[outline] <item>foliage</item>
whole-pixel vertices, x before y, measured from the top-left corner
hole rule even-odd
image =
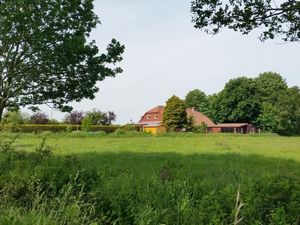
[[[276,132],[278,131],[279,122],[277,116],[277,109],[271,104],[267,102],[263,102],[262,105],[262,109],[260,114],[257,119],[256,123],[258,126],[259,127],[265,131]]]
[[[280,134],[287,135],[299,135],[300,133],[300,91],[299,87],[294,87],[290,88],[285,92],[281,94],[278,100],[276,107],[279,124],[277,132]]]
[[[189,116],[187,119],[187,123],[186,123],[185,127],[187,131],[193,131],[194,127],[195,120],[193,116]]]
[[[287,90],[288,87],[286,82],[282,77],[280,74],[272,72],[264,72],[259,75],[255,80],[259,89],[262,100],[271,104],[275,104],[277,102],[279,94]]]
[[[164,108],[163,120],[163,124],[167,127],[172,130],[175,130],[183,128],[186,125],[187,121],[187,116],[186,109],[184,101],[178,98],[177,96],[173,95],[172,97],[167,100],[165,110]]]
[[[82,130],[86,132],[92,131],[91,130],[92,120],[92,118],[93,117],[87,116],[82,120]]]
[[[205,114],[208,114],[209,110],[209,105],[208,98],[205,93],[198,89],[197,89],[190,91],[185,97],[185,103],[188,108],[194,108],[196,111],[201,112]]]
[[[29,122],[29,116],[27,114],[23,113],[20,111],[8,111],[4,114],[3,119],[1,122],[4,124],[11,124],[18,125],[23,124]]]
[[[199,126],[194,126],[192,131],[196,133],[207,133],[207,125],[205,123],[201,123],[201,125]]]
[[[65,118],[64,121],[66,124],[79,125],[80,125],[84,117],[84,113],[81,111],[73,111],[69,113],[68,113]]]
[[[261,98],[259,94],[259,90],[254,79],[243,77],[239,77],[231,80],[226,84],[224,89],[217,95],[212,104],[212,114],[214,115],[214,119],[218,122],[236,122],[251,123],[255,123],[257,118],[260,113],[261,107]]]
[[[4,131],[9,130],[15,132],[30,133],[38,133],[47,132],[47,131],[55,133],[60,132],[66,132],[68,127],[68,131],[75,131],[80,130],[81,132],[85,128],[81,125],[70,125],[64,124],[66,125],[61,124],[55,125],[57,124],[25,124],[23,125],[19,125],[17,130],[10,130],[10,126],[4,125],[0,126],[0,131]],[[112,133],[117,129],[121,127],[117,125],[104,126],[102,125],[91,125],[89,131],[94,132],[102,131],[106,133]]]
[[[243,34],[247,34],[256,28],[261,28],[262,32],[260,38],[261,40],[272,39],[276,38],[278,36],[282,36],[283,41],[300,41],[300,2],[295,0],[289,1],[283,1],[277,5],[275,1],[267,0],[258,1],[256,0],[228,1],[218,0],[193,0],[192,3],[193,22],[195,27],[200,29],[204,29],[205,32],[215,34],[219,33],[222,27],[226,27],[235,31],[239,31]]]
[[[46,113],[40,112],[36,112],[38,113],[34,113],[30,118],[30,122],[33,124],[47,124],[49,122],[48,115],[44,114]]]
[[[116,120],[116,116],[114,112],[110,111],[106,112],[103,112],[99,110],[93,109],[93,110],[86,113],[84,119],[89,120],[92,126],[93,125],[111,125],[112,122]]]
[[[285,135],[295,135],[300,134],[299,127],[300,122],[299,111],[300,104],[298,100],[298,87],[288,88],[287,84],[280,74],[272,72],[264,72],[254,79],[244,77],[240,77],[231,80],[227,83],[222,91],[216,94],[207,97],[207,108],[208,110],[207,115],[218,123],[227,122],[245,122],[253,124],[267,132],[276,132]],[[189,92],[193,97],[192,93],[199,93],[194,91]]]
[[[0,120],[2,116],[3,109],[18,106],[49,104],[64,111],[68,111],[72,108],[67,105],[70,101],[79,101],[84,98],[93,99],[98,89],[96,83],[108,77],[112,77],[123,71],[116,64],[122,60],[121,56],[124,51],[124,46],[114,39],[108,45],[105,53],[100,53],[95,41],[88,41],[89,34],[99,23],[98,16],[93,12],[93,0],[72,1],[66,0],[30,0],[26,1],[17,0],[15,1],[0,1],[0,47],[1,51],[0,64]]]
[[[123,125],[122,128],[123,130],[132,131],[140,131],[141,129],[142,128],[138,125],[132,124],[125,124],[127,125]]]

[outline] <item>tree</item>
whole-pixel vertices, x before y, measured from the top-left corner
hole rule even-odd
[[[262,32],[260,38],[261,40],[272,39],[278,36],[282,36],[283,41],[288,41],[292,42],[300,40],[300,1],[292,0],[288,0],[284,1],[280,4],[276,4],[276,2],[271,0],[243,0],[239,1],[205,0],[193,0],[191,10],[193,14],[193,22],[195,27],[203,30],[208,33],[217,34],[223,26],[235,31],[239,31],[243,34],[247,34],[255,28],[261,28]]]
[[[172,130],[176,130],[179,129],[184,128],[187,123],[187,116],[186,109],[184,101],[177,97],[178,96],[173,95],[172,97],[167,100],[165,110],[164,108],[163,120],[163,124],[167,127]]]
[[[115,121],[116,117],[115,113],[111,111],[107,112],[103,112],[99,110],[93,109],[93,110],[86,113],[85,117],[86,120],[86,121],[90,121],[91,125],[111,125],[112,121]],[[86,119],[86,118],[90,118],[88,119]]]
[[[108,111],[105,116],[105,119],[104,124],[107,125],[111,125],[114,120],[115,122],[116,118],[116,114],[112,111]]]
[[[261,110],[261,98],[259,94],[259,90],[254,79],[243,77],[239,77],[231,80],[226,84],[224,89],[213,99],[212,109],[214,116],[215,121],[220,122],[234,122],[255,123],[259,114]]]
[[[187,107],[192,108],[192,106],[196,110],[205,114],[208,114],[209,112],[209,105],[208,98],[205,93],[198,89],[196,89],[191,91],[186,95],[185,99],[185,103]]]
[[[299,135],[300,133],[300,91],[299,87],[292,87],[287,90],[283,93],[281,93],[278,99],[278,102],[276,106],[277,113],[277,117],[279,122],[279,125],[277,131],[279,134],[286,135]]]
[[[18,110],[19,111],[8,111],[4,114],[2,122],[4,124],[12,124],[16,125],[23,124],[29,121],[29,116],[27,114],[23,113],[22,112]]]
[[[73,111],[71,112],[65,117],[64,122],[68,124],[76,125],[80,125],[84,117],[84,113],[81,111]]]
[[[47,124],[49,120],[48,115],[45,115],[47,114],[40,112],[38,112],[34,114],[30,117],[30,122],[33,124]]]
[[[287,90],[288,88],[286,81],[284,80],[280,74],[272,72],[264,72],[259,75],[255,80],[257,83],[257,85],[260,90],[260,94],[262,98],[262,100],[271,104],[275,104],[280,93],[281,93]]]
[[[93,11],[93,0],[72,1],[68,0],[22,0],[8,1],[0,0],[0,121],[5,108],[20,106],[33,106],[43,104],[48,104],[63,111],[70,111],[69,102],[74,101],[79,101],[84,98],[93,99],[98,89],[96,83],[108,77],[112,77],[123,71],[115,64],[122,60],[121,56],[124,51],[124,46],[114,39],[109,44],[105,53],[100,54],[99,50],[94,41],[88,42],[87,39],[91,31],[100,22],[97,16]]]
[[[256,123],[259,128],[263,129],[263,131],[277,132],[279,124],[276,106],[273,106],[271,103],[265,102],[262,103],[262,108],[261,112],[258,117]]]
[[[257,119],[257,125],[261,128],[266,131],[277,132],[279,127],[278,115],[278,111],[277,107],[280,96],[286,92],[288,88],[287,84],[280,74],[272,72],[264,72],[258,76],[255,80],[258,88],[259,88],[259,93],[261,97],[262,103],[262,109],[260,114]]]

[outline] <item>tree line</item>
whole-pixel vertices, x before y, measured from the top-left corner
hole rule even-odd
[[[229,80],[226,84],[223,90],[218,93],[211,95],[206,95],[203,91],[196,89],[189,92],[185,97],[184,103],[188,107],[193,107],[197,110],[205,114],[217,123],[227,123],[240,122],[253,124],[264,131],[273,132],[285,135],[296,135],[300,134],[300,90],[298,86],[288,87],[286,82],[280,74],[272,72],[265,72],[260,74],[256,78],[240,77]]]
[[[111,125],[116,119],[116,114],[112,111],[105,112],[95,109],[86,112],[80,111],[72,111],[66,115],[62,122],[60,122],[54,119],[49,119],[48,115],[42,112],[36,112],[30,115],[19,110],[13,111],[8,111],[4,114],[3,119],[1,123],[4,124],[16,125],[25,124],[56,124],[63,123],[61,124],[82,125]]]

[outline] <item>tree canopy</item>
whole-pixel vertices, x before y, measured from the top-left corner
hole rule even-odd
[[[255,80],[260,91],[260,94],[262,98],[262,100],[267,102],[273,104],[277,101],[279,94],[286,90],[288,86],[286,82],[282,77],[280,74],[272,72],[264,72],[259,75]]]
[[[192,107],[196,109],[196,110],[205,114],[208,114],[209,110],[209,104],[208,99],[205,93],[198,89],[196,89],[189,92],[188,93],[185,97],[185,103],[187,107],[192,108]]]
[[[93,11],[93,0],[72,1],[68,0],[20,0],[10,1],[0,0],[0,120],[4,109],[8,108],[31,105],[48,104],[63,111],[67,111],[71,109],[67,104],[72,101],[79,101],[84,98],[94,99],[94,94],[99,90],[95,83],[109,77],[113,77],[123,70],[115,65],[122,60],[121,56],[124,51],[124,46],[114,39],[108,45],[105,53],[100,53],[95,41],[87,41],[91,30],[99,24],[99,19]]]
[[[187,114],[185,104],[183,100],[182,100],[178,97],[174,95],[172,97],[167,100],[165,110],[164,108],[163,120],[163,124],[170,129],[173,130],[184,128],[184,127],[187,123]]]
[[[293,135],[300,134],[300,89],[296,87],[289,88],[286,82],[279,73],[271,72],[265,72],[254,78],[238,77],[227,82],[223,90],[218,93],[211,95],[207,97],[208,103],[208,111],[207,115],[213,119],[216,123],[231,122],[252,123],[264,131],[275,132],[284,135]],[[194,105],[200,104],[202,100],[198,101],[195,97]],[[193,93],[194,91],[188,92]]]
[[[217,122],[236,122],[251,123],[255,123],[256,119],[260,112],[261,108],[261,102],[258,88],[253,78],[239,77],[231,80],[226,84],[224,89],[214,98],[214,102],[212,107],[214,118]]]
[[[193,0],[191,10],[193,14],[193,22],[195,27],[203,30],[208,33],[215,34],[220,32],[221,28],[225,27],[242,33],[243,34],[247,34],[256,28],[261,28],[262,32],[260,36],[260,40],[273,39],[279,36],[281,37],[283,41],[288,41],[292,42],[300,40],[300,1],[292,0],[287,0],[283,1],[279,4],[272,0],[244,0],[236,1],[232,0],[228,1],[220,0]]]
[[[288,88],[285,92],[281,93],[278,99],[278,101],[275,107],[276,107],[276,118],[279,124],[276,130],[279,134],[288,135],[299,135],[300,133],[300,91],[299,87],[291,87],[293,88]]]

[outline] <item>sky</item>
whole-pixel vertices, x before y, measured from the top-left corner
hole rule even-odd
[[[117,116],[116,124],[125,124],[131,121],[138,122],[141,116],[148,110],[158,105],[164,105],[167,99],[175,94],[183,99],[190,90],[199,89],[208,94],[216,93],[222,90],[226,82],[233,78],[241,76],[254,77],[265,71],[273,71],[281,74],[286,80],[289,86],[300,85],[300,43],[284,43],[279,39],[262,42],[258,39],[259,29],[249,34],[245,35],[224,29],[220,34],[213,36],[207,34],[200,30],[194,28],[191,21],[190,0],[153,0],[149,1],[141,0],[95,0],[95,13],[100,17],[101,23],[91,34],[90,38],[96,42],[103,52],[113,37],[124,44],[126,49],[120,64],[124,72],[113,78],[108,78],[96,85],[101,89],[93,100],[84,100],[79,103],[72,103],[74,110],[87,111],[94,108],[104,111],[114,111]],[[54,111],[44,106],[42,110],[57,119],[61,119],[65,116],[58,111]]]

